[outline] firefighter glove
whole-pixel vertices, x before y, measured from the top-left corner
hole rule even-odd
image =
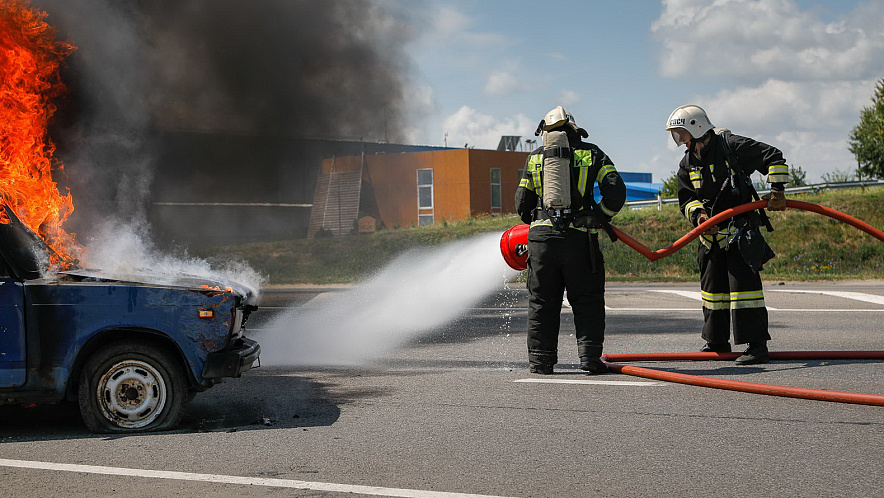
[[[709,218],[708,214],[704,211],[701,211],[697,217],[697,226],[698,226],[707,221]],[[719,229],[718,225],[713,225],[705,230],[707,231],[701,233],[701,235],[714,235],[718,233]]]
[[[594,212],[581,212],[576,215],[573,224],[576,227],[580,227],[593,229],[604,228],[604,222],[601,218],[602,215],[600,215]]]

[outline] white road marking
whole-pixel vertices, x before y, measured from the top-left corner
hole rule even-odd
[[[605,306],[605,311],[630,311],[653,312],[697,312],[702,309],[698,307],[690,308],[614,308]]]
[[[696,300],[702,301],[701,292],[693,291],[669,290],[658,290],[650,290],[650,292],[668,293],[685,297]],[[779,309],[768,306],[766,306],[767,310],[772,311],[780,311]]]
[[[833,309],[825,308],[803,309],[788,309],[767,307],[767,311],[784,312],[817,313],[844,312],[884,312],[884,308],[880,309]],[[696,312],[701,311],[701,308],[613,308],[605,307],[607,311],[612,311],[629,312],[633,311],[642,312]]]
[[[441,492],[422,490],[378,487],[373,486],[353,485],[269,478],[261,478],[208,474],[99,466],[5,459],[0,459],[0,467],[9,467],[94,474],[124,476],[174,480],[232,484],[281,488],[287,488],[381,496],[415,498],[506,498],[497,496],[460,493]]]
[[[653,386],[664,385],[664,383],[658,382],[625,381],[597,380],[592,380],[588,379],[584,380],[572,379],[542,379],[529,378],[525,379],[519,379],[512,382],[527,383],[539,383],[562,384],[574,384],[597,385],[637,386]]]
[[[772,290],[772,292],[794,293],[817,294],[832,296],[876,304],[884,305],[884,296],[857,292],[837,291],[798,290],[776,289]]]
[[[702,301],[701,292],[697,291],[668,290],[661,290],[653,289],[648,291],[651,292],[665,293],[672,294],[684,297],[699,301]]]

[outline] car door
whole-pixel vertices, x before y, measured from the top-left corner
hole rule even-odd
[[[24,323],[24,290],[23,285],[8,276],[0,275],[0,388],[22,387],[26,379],[26,358],[25,354],[26,334]],[[1,269],[0,273],[5,273]]]

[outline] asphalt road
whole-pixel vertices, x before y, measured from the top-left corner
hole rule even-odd
[[[101,496],[153,497],[162,496],[336,496],[355,495],[456,497],[464,494],[519,497],[636,496],[879,496],[884,488],[884,407],[847,404],[751,394],[655,381],[616,374],[588,376],[577,370],[572,322],[567,310],[563,315],[559,365],[553,377],[528,374],[525,347],[526,294],[520,287],[496,293],[452,323],[432,331],[367,366],[327,368],[261,367],[199,395],[192,403],[179,430],[167,433],[111,437],[88,434],[74,407],[1,408],[0,413],[0,479],[3,497]],[[774,350],[884,350],[884,282],[766,285]],[[608,284],[606,353],[697,351],[701,318],[696,284]],[[769,384],[884,394],[884,361],[855,360],[841,361],[783,361],[743,368],[724,361],[639,364],[672,371]],[[251,325],[251,335],[260,339],[262,324],[287,307],[303,305],[328,289],[270,289]]]

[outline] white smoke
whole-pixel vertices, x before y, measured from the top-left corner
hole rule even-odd
[[[302,307],[285,311],[255,336],[262,346],[262,365],[343,365],[369,362],[401,345],[461,316],[466,308],[474,305],[495,289],[501,288],[517,273],[507,267],[499,252],[499,234],[488,234],[430,249],[412,250],[400,256],[370,280],[348,291],[324,295]]]
[[[110,219],[95,229],[95,234],[86,244],[88,260],[79,262],[81,267],[100,270],[102,275],[122,280],[131,280],[140,281],[146,277],[153,283],[171,285],[176,283],[183,277],[195,277],[211,280],[225,286],[244,286],[256,297],[265,279],[245,262],[229,261],[213,264],[206,260],[186,255],[172,255],[161,251],[155,247],[145,225],[136,223],[125,223]]]

